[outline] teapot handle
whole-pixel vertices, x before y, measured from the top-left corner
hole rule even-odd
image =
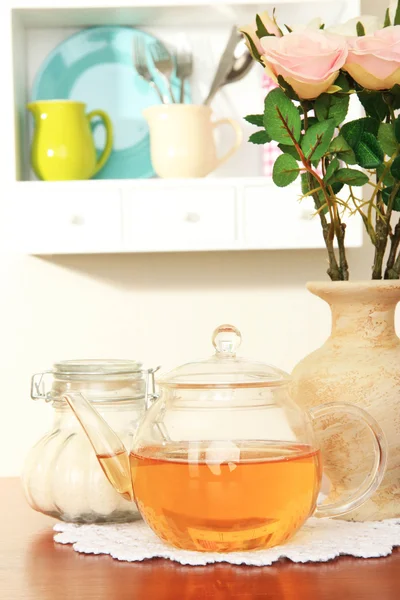
[[[101,110],[94,110],[86,115],[89,122],[95,117],[99,117],[103,121],[106,131],[106,143],[104,148],[97,162],[94,172],[92,173],[92,177],[98,173],[105,165],[111,153],[113,145],[113,128],[112,123],[110,118],[106,112]]]
[[[354,416],[363,421],[370,431],[372,438],[374,454],[374,464],[371,471],[356,491],[349,497],[344,500],[324,505],[317,505],[314,516],[319,517],[336,517],[347,513],[361,506],[374,492],[379,486],[382,481],[386,468],[388,448],[385,436],[381,428],[375,419],[366,411],[354,405],[347,403],[338,403],[334,402],[325,404],[309,410],[309,414],[313,420],[335,413],[340,413]]]

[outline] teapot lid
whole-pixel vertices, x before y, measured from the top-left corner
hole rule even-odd
[[[212,357],[203,361],[187,363],[158,378],[158,385],[176,388],[251,387],[266,387],[283,385],[288,382],[289,376],[286,372],[265,363],[252,361],[236,356],[236,352],[241,343],[242,337],[239,330],[232,325],[226,324],[218,327],[213,333],[212,342],[216,351]]]

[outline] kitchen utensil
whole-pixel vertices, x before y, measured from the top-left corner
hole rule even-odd
[[[190,49],[186,44],[182,44],[178,49],[176,55],[176,75],[181,82],[179,100],[180,104],[184,102],[185,88],[185,81],[192,75],[193,67],[193,57],[192,53]]]
[[[153,59],[154,64],[155,68],[164,80],[167,86],[173,103],[176,103],[174,92],[172,88],[170,79],[174,68],[173,60],[170,54],[163,44],[158,43],[160,42],[155,42],[150,48],[150,52]]]
[[[142,40],[138,37],[135,37],[133,47],[133,61],[135,68],[139,75],[153,87],[156,91],[161,101],[166,104],[169,103],[168,97],[165,97],[162,93],[159,87],[153,78],[150,72],[148,65],[146,51],[146,47]]]
[[[203,104],[210,104],[218,91],[223,87],[231,83],[237,82],[246,76],[253,66],[254,61],[243,39],[242,39],[237,42],[233,52],[233,58],[231,66],[219,84],[217,82],[213,84],[208,96]]]
[[[228,118],[212,121],[211,109],[202,105],[171,104],[167,106],[154,106],[144,110],[143,114],[149,124],[150,134],[152,163],[158,175],[164,178],[173,178],[204,177],[226,161],[238,148],[242,140],[242,130],[237,122]],[[227,124],[234,128],[235,140],[231,148],[222,157],[218,158],[213,133],[214,129],[223,124]]]
[[[237,45],[241,40],[241,35],[236,26],[233,26],[227,43],[218,65],[208,95],[202,104],[208,105],[211,99],[221,86],[231,68],[234,61],[234,52]]]
[[[85,103],[62,100],[33,102],[27,105],[34,117],[35,124],[33,140],[31,150],[31,162],[36,175],[41,179],[50,181],[65,180],[78,180],[89,179],[101,170],[107,162],[112,150],[113,138],[113,130],[110,118],[104,111],[94,110],[85,115]],[[89,121],[97,117],[104,123],[107,133],[105,145],[99,157],[97,157]]]
[[[155,173],[150,160],[150,142],[147,124],[142,114],[143,109],[161,102],[157,92],[137,73],[132,64],[132,51],[134,39],[139,38],[146,48],[150,73],[162,92],[167,94],[168,90],[155,69],[149,51],[149,46],[157,41],[154,36],[131,27],[106,26],[84,29],[66,39],[52,51],[42,65],[35,79],[32,94],[32,100],[72,99],[85,102],[90,110],[100,107],[105,110],[112,120],[114,132],[114,145],[109,159],[104,167],[94,178],[99,179],[124,179],[153,177]],[[95,123],[93,130],[95,145],[99,155],[104,146],[104,128]],[[171,80],[171,84],[176,94],[179,94],[180,82],[173,73]],[[190,84],[186,84],[186,101],[190,102]]]
[[[25,462],[22,477],[23,487],[28,501],[35,510],[66,521],[75,522],[117,522],[131,521],[140,517],[135,504],[126,502],[107,482],[87,439],[62,397],[65,391],[81,392],[98,411],[101,416],[116,430],[125,444],[129,445],[145,410],[147,400],[153,393],[151,382],[154,370],[144,371],[140,362],[119,360],[70,360],[56,363],[51,370],[33,375],[31,395],[33,399],[50,403],[54,412],[53,424],[48,433],[32,448]],[[150,378],[150,387],[146,384]]]
[[[244,77],[251,69],[255,63],[243,39],[239,41],[234,51],[234,61],[230,70],[227,74],[224,81],[223,85],[225,85],[238,81]]]
[[[188,363],[157,379],[161,394],[144,416],[131,448],[127,449],[117,435],[98,414],[81,392],[67,392],[64,396],[88,435],[104,472],[117,490],[127,498],[136,499],[140,512],[148,524],[161,539],[179,548],[206,551],[242,551],[279,545],[291,537],[314,511],[317,516],[338,516],[362,504],[377,488],[384,474],[386,459],[386,441],[378,424],[368,413],[350,404],[321,405],[308,412],[303,411],[290,396],[289,375],[266,364],[251,361],[235,356],[241,340],[240,332],[232,325],[222,325],[213,334],[214,356],[204,361]],[[338,436],[338,427],[333,427],[335,413],[358,420],[370,431],[373,464],[358,488],[331,503],[317,503],[321,482],[323,453],[313,431],[313,422],[320,420],[329,439],[329,429]],[[351,433],[351,426],[346,422],[345,432],[348,437]]]

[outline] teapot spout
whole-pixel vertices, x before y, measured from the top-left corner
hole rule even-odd
[[[76,416],[89,440],[96,454],[98,460],[107,478],[114,488],[119,493],[127,500],[134,501],[130,466],[129,455],[123,443],[114,431],[86,398],[81,393],[67,393],[63,396]]]

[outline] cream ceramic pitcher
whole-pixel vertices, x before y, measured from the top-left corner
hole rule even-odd
[[[153,106],[144,110],[143,114],[148,123],[150,131],[151,157],[154,169],[160,178],[180,178],[203,177],[207,175],[229,159],[236,151],[241,143],[243,135],[239,124],[229,118],[212,121],[212,113],[210,107],[199,105],[170,104]],[[233,129],[235,134],[235,141],[233,145],[222,157],[218,157],[213,133],[216,128],[224,124],[230,125]]]

